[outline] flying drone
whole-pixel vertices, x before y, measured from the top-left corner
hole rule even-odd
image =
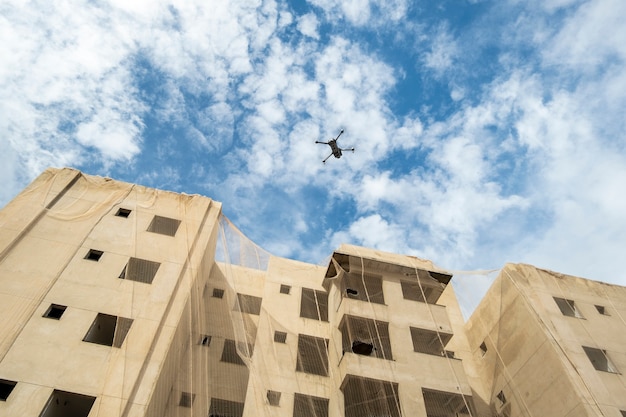
[[[328,144],[331,148],[331,154],[326,157],[322,162],[325,163],[331,156],[335,156],[338,160],[342,155],[342,151],[350,151],[354,152],[355,147],[342,149],[337,145],[337,141],[344,132],[343,128],[337,137],[328,141],[328,142],[317,141],[314,143],[324,144]]]

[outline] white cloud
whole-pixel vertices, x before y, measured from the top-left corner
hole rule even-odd
[[[323,9],[328,14],[328,20],[333,21],[343,18],[353,25],[358,26],[380,26],[396,22],[404,17],[408,9],[408,2],[405,0],[311,0],[310,3]]]
[[[422,60],[425,66],[426,67],[434,71],[436,75],[440,75],[452,67],[459,53],[459,49],[456,41],[448,29],[447,25],[442,25],[437,28],[430,44],[430,50],[423,54]]]
[[[305,35],[315,39],[319,39],[318,26],[319,22],[315,14],[311,13],[298,17],[298,23],[297,27],[300,32]]]

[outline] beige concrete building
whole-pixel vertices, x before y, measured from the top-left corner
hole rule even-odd
[[[427,261],[345,245],[338,249],[325,267],[270,256],[247,240],[221,215],[220,204],[206,197],[177,194],[87,175],[71,169],[47,170],[0,212],[0,386],[0,415],[25,417],[164,416],[428,416],[432,417],[482,415],[481,404],[472,405],[472,390],[461,360],[472,357],[462,330],[463,320],[447,274]]]
[[[248,417],[259,416],[330,417],[597,416],[620,417],[626,416],[626,347],[626,288],[553,273],[525,265],[506,265],[466,325],[450,282],[453,276],[426,260],[347,245],[338,248],[323,267],[272,256],[248,240],[221,213],[221,205],[205,197],[172,193],[87,175],[73,169],[48,169],[0,212],[0,416],[40,417],[179,416]]]
[[[494,416],[521,416],[582,417],[593,416],[622,417],[626,415],[626,335],[626,288],[542,270],[529,265],[507,264],[466,324],[466,332],[475,360],[465,362],[478,401],[489,403]]]

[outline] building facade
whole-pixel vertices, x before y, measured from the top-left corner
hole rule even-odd
[[[241,236],[221,215],[221,205],[206,197],[177,194],[82,174],[74,169],[48,169],[0,212],[0,333],[0,415],[53,417],[136,416],[426,416],[458,416],[475,414],[471,390],[460,358],[470,350],[454,334],[462,330],[463,320],[447,274],[425,260],[342,245],[324,267],[270,256]]]
[[[623,374],[626,370],[626,288],[618,286],[557,273],[522,264],[507,264],[466,324],[466,334],[473,352],[473,360],[465,361],[476,396],[490,405],[493,416],[547,416],[588,417],[592,416],[623,417],[626,413],[626,379]]]
[[[466,324],[451,284],[452,275],[423,259],[348,245],[339,246],[323,267],[270,255],[248,240],[221,213],[221,204],[206,197],[168,192],[83,174],[73,169],[48,169],[0,212],[0,390],[0,416],[40,417],[179,416],[245,417],[262,416],[326,417],[603,416],[626,416],[625,386],[621,371],[626,370],[625,335],[626,289],[540,270],[526,265],[507,265]]]

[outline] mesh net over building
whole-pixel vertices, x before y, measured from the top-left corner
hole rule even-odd
[[[322,266],[272,256],[245,237],[221,212],[221,205],[205,197],[177,194],[86,175],[74,170],[47,170],[0,213],[0,315],[0,415],[53,417],[136,416],[184,416],[409,417],[619,415],[621,405],[584,384],[599,375],[614,396],[623,385],[619,371],[626,368],[616,343],[600,343],[605,334],[588,329],[584,321],[621,317],[623,293],[594,290],[594,297],[582,296],[577,282],[568,278],[557,282],[534,267],[505,266],[489,294],[466,325],[454,291],[452,274],[425,260],[348,245],[341,245]],[[559,396],[558,382],[575,393],[564,412],[547,408],[533,384]],[[559,320],[577,320],[572,327],[582,341],[575,349],[555,324]],[[535,380],[544,359],[555,377]],[[566,364],[570,358],[589,375],[579,379]]]

